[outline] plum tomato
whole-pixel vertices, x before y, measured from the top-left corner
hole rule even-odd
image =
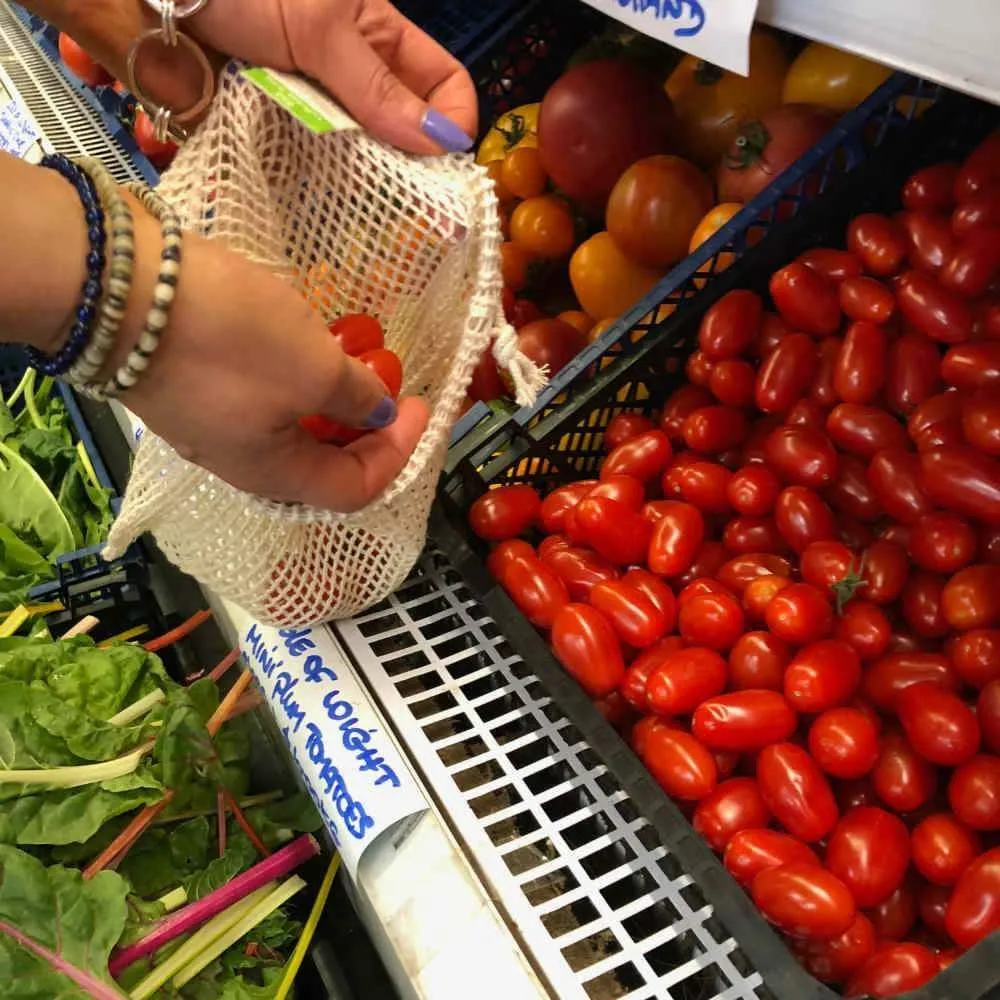
[[[631,476],[618,473],[619,474],[609,474],[595,484],[591,480],[586,481],[592,484],[587,497],[602,497],[621,502],[634,511],[640,511],[645,501],[645,488],[639,480]]]
[[[780,552],[787,551],[788,547],[773,517],[750,517],[740,516],[733,519],[727,523],[723,531],[722,540],[727,552],[745,555],[768,553],[776,554]]]
[[[671,583],[677,587],[685,587],[690,583],[699,578],[712,577],[730,559],[730,553],[720,541],[706,540],[699,546],[692,561],[687,568],[672,577]]]
[[[779,313],[791,328],[802,331],[816,338],[835,334],[840,326],[841,312],[836,285],[818,271],[798,262],[794,262],[774,272],[768,285],[771,297]]]
[[[565,529],[567,516],[570,510],[574,509],[591,491],[598,483],[594,480],[585,480],[560,486],[547,495],[541,502],[539,513],[539,521],[544,531],[550,534],[561,534]]]
[[[787,482],[815,489],[822,489],[833,481],[837,472],[838,458],[836,450],[824,431],[806,426],[785,425],[774,430],[767,440],[764,451],[766,464]]]
[[[733,406],[713,405],[695,411],[688,416],[682,427],[682,436],[687,447],[694,451],[707,455],[712,455],[738,447],[743,443],[749,430],[748,418],[743,410]]]
[[[948,624],[958,632],[1000,626],[1000,566],[989,564],[976,564],[962,569],[955,573],[944,586],[941,601],[943,614]]]
[[[920,458],[903,447],[887,447],[872,455],[867,474],[868,484],[876,500],[888,516],[903,523],[911,523],[932,512],[934,505],[924,490],[924,478],[921,473]]]
[[[807,751],[793,743],[771,743],[762,749],[757,760],[757,779],[765,802],[778,823],[794,836],[809,843],[824,839],[834,827],[839,816],[837,804],[827,778]]]
[[[953,573],[971,563],[976,554],[978,539],[976,533],[967,520],[957,515],[945,512],[936,512],[924,515],[914,522],[908,548],[909,557],[921,568],[929,572],[943,574]]]
[[[883,739],[879,755],[871,774],[872,785],[879,799],[890,808],[901,813],[913,812],[926,804],[932,797],[937,787],[937,769],[915,751],[902,734],[889,732]]]
[[[762,464],[744,466],[735,472],[729,480],[726,489],[728,502],[737,513],[748,516],[762,517],[771,513],[781,487],[780,481],[772,471]]]
[[[851,276],[844,279],[839,287],[839,301],[843,313],[852,320],[881,324],[887,322],[892,316],[895,310],[895,299],[890,289],[876,279],[865,276]]]
[[[917,899],[919,918],[921,922],[937,941],[947,940],[946,917],[947,906],[952,892],[952,886],[944,886],[925,883],[919,887]],[[939,960],[942,953],[938,950]]]
[[[748,407],[753,404],[755,396],[756,368],[748,361],[734,359],[716,362],[709,376],[708,387],[718,401],[722,404],[733,407]]]
[[[1000,270],[1000,227],[981,226],[973,229],[957,242],[940,271],[939,280],[942,287],[948,291],[968,300],[977,298],[990,289]]]
[[[495,579],[502,583],[508,569],[516,561],[520,559],[530,559],[536,557],[536,552],[529,543],[520,539],[511,539],[502,542],[494,547],[487,558],[486,565],[489,572]]]
[[[858,807],[847,812],[840,820],[829,836],[825,860],[828,868],[847,886],[858,906],[864,910],[879,905],[901,886],[910,864],[910,834],[902,820],[881,808],[871,807]]]
[[[653,532],[649,545],[647,563],[649,569],[656,574],[667,577],[675,577],[690,566],[705,537],[705,525],[701,512],[690,504],[677,501],[664,501],[660,509],[661,515],[653,526]]]
[[[736,595],[741,596],[745,589],[753,580],[769,575],[792,576],[792,564],[784,557],[771,553],[751,553],[738,555],[726,562],[716,573],[716,579]]]
[[[743,633],[745,626],[743,610],[739,601],[729,593],[712,593],[698,596],[682,605],[677,619],[678,630],[687,643],[721,651],[729,650]]]
[[[945,650],[953,666],[954,670],[965,683],[980,690],[993,681],[1000,680],[1000,629],[973,629],[952,637],[946,643]]]
[[[734,836],[742,830],[765,827],[770,821],[770,815],[754,779],[743,777],[722,781],[711,794],[700,801],[694,812],[692,823],[693,827],[717,853],[723,853]]]
[[[828,600],[819,589],[807,583],[794,583],[777,593],[766,609],[765,621],[770,631],[790,644],[802,646],[821,640],[830,634],[833,626],[833,610]]]
[[[553,569],[534,556],[513,559],[505,570],[502,582],[504,588],[520,611],[537,627],[545,629],[551,628],[559,611],[570,602],[566,586]]]
[[[800,554],[812,543],[834,538],[836,533],[834,516],[829,506],[814,490],[804,486],[790,486],[783,490],[777,498],[775,508],[775,521],[781,536],[794,551]]]
[[[739,830],[730,840],[724,852],[724,865],[736,881],[745,887],[749,886],[760,872],[796,863],[819,866],[819,859],[813,850],[802,841],[788,834],[762,827]]]
[[[665,631],[669,632],[673,629],[676,619],[677,604],[675,595],[667,583],[654,574],[644,569],[636,567],[627,571],[623,578],[623,582],[635,588],[646,597],[663,616],[667,622]]]
[[[881,657],[888,649],[892,633],[892,626],[884,611],[876,604],[867,600],[855,599],[843,607],[834,627],[834,637],[848,643],[855,649],[864,663],[870,663]]]
[[[840,514],[866,523],[875,521],[882,517],[884,512],[869,483],[867,475],[868,463],[858,456],[842,453],[839,457],[837,477],[827,490],[825,496],[830,505]]]
[[[653,527],[647,519],[624,503],[606,497],[590,495],[582,500],[573,511],[574,530],[579,532],[580,538],[600,555],[614,564],[623,566],[642,562],[648,552]]]
[[[515,484],[489,490],[475,501],[470,508],[469,515],[470,526],[477,536],[487,541],[496,542],[517,537],[525,532],[537,522],[541,506],[541,499],[536,490],[525,484]]]
[[[719,694],[725,689],[728,671],[725,660],[714,650],[695,647],[685,647],[665,655],[650,673],[646,685],[647,704],[650,710],[660,715],[671,716],[691,713],[703,702]]]
[[[765,918],[783,932],[796,938],[822,941],[839,937],[851,927],[857,915],[855,903],[845,884],[827,869],[814,865],[794,863],[777,868],[766,869],[757,875],[751,887],[753,901]]]
[[[631,706],[638,711],[644,713],[648,711],[647,696],[648,679],[654,670],[670,655],[683,647],[683,642],[678,636],[667,636],[640,653],[628,667],[619,690]]]
[[[865,599],[881,606],[892,603],[902,594],[909,570],[909,564],[904,547],[886,539],[878,539],[865,550],[863,558],[865,585],[863,592]]]
[[[980,836],[962,823],[950,813],[943,812],[933,814],[920,821],[914,828],[911,835],[911,849],[914,866],[923,877],[936,886],[950,886],[955,884],[966,869],[982,851],[982,842]]]
[[[945,383],[960,389],[975,389],[983,386],[994,385],[1000,381],[1000,340],[993,340],[957,345],[949,348],[941,362],[940,373]]]
[[[542,560],[556,572],[566,585],[573,601],[582,602],[588,599],[592,589],[599,582],[616,579],[619,574],[614,565],[600,556],[586,549],[566,545],[556,547],[539,553]]]
[[[624,644],[635,649],[647,648],[664,636],[670,624],[667,617],[646,595],[623,579],[599,583],[591,590],[589,603],[607,618]]]
[[[891,414],[877,406],[848,403],[840,403],[828,414],[826,430],[833,443],[840,449],[869,459],[882,449],[897,448],[905,449],[908,442],[906,428]]]
[[[698,347],[713,362],[734,359],[747,355],[759,336],[764,307],[759,296],[751,291],[739,289],[728,292],[709,308],[701,322],[698,334]]]
[[[940,355],[937,346],[931,341],[919,334],[906,333],[890,343],[888,353],[884,395],[890,409],[902,416],[912,413],[920,404],[941,390],[943,384],[940,374]]]
[[[962,395],[957,392],[939,392],[920,403],[910,415],[907,422],[908,435],[919,452],[924,452],[965,443],[961,426]]]
[[[658,728],[652,730],[645,741],[642,758],[653,777],[670,796],[683,802],[697,802],[710,795],[717,785],[718,769],[712,754],[693,736],[683,731],[670,728]]]
[[[875,661],[865,672],[862,683],[862,693],[879,711],[894,712],[901,692],[911,685],[928,681],[936,684],[943,689],[954,693],[959,690],[959,678],[947,656],[939,652],[906,651],[889,653]]]
[[[899,941],[911,934],[918,917],[918,902],[916,880],[909,876],[900,887],[882,903],[870,909],[867,914],[879,939]]]
[[[956,240],[950,226],[950,220],[942,213],[931,212],[922,210],[910,210],[899,213],[896,218],[906,234],[908,246],[907,253],[908,264],[915,270],[904,273],[902,278],[906,279],[912,274],[922,272],[933,274],[938,273],[953,252]]]
[[[843,983],[858,971],[874,953],[876,946],[875,931],[870,921],[864,914],[858,913],[853,923],[841,936],[825,941],[794,942],[791,947],[797,958],[809,974],[822,981],[831,984]]]
[[[861,660],[852,646],[834,639],[825,639],[805,646],[797,652],[786,670],[783,683],[785,697],[796,711],[806,714],[818,714],[845,702],[854,694],[861,680]]]
[[[621,644],[610,622],[601,612],[587,605],[571,603],[564,606],[557,614],[553,623],[551,637],[553,651],[558,661],[592,698],[603,698],[618,688],[625,674],[625,668]]]
[[[765,413],[778,414],[787,412],[797,400],[807,393],[815,375],[819,361],[816,342],[804,333],[790,333],[781,340],[770,353],[765,356],[758,371],[755,392],[756,407]]]
[[[735,691],[751,689],[782,691],[784,671],[791,659],[792,651],[787,643],[766,631],[751,631],[743,634],[734,645],[729,654],[729,685]]]
[[[660,419],[659,427],[673,443],[683,443],[682,431],[684,422],[693,411],[712,405],[714,401],[713,394],[706,388],[700,385],[684,384],[672,393],[665,402]]]
[[[809,751],[824,772],[837,779],[857,779],[869,773],[875,765],[879,751],[879,732],[877,724],[870,715],[856,708],[846,706],[831,708],[817,717],[810,728],[808,736]]]
[[[688,383],[694,386],[708,389],[712,371],[715,365],[701,350],[695,350],[689,355],[684,368]],[[709,403],[714,402],[715,398],[713,394],[710,394]]]
[[[945,922],[949,937],[961,948],[970,948],[1000,927],[1000,848],[993,848],[977,858],[968,866],[959,879],[947,907]]]
[[[767,608],[775,596],[781,591],[792,584],[792,580],[787,576],[770,575],[754,579],[746,586],[743,592],[743,606],[748,618],[756,625],[765,622]]]
[[[897,304],[902,316],[913,328],[933,341],[949,344],[961,344],[972,336],[973,318],[971,310],[964,300],[944,287],[935,276],[921,271],[910,271],[903,275],[896,287]]]
[[[871,957],[849,981],[846,990],[846,996],[851,997],[863,996],[890,997],[916,989],[928,982],[938,974],[940,967],[936,955],[929,948],[913,943],[901,943],[875,949]]]
[[[970,232],[982,226],[1000,226],[1000,185],[996,186],[957,206],[951,216],[951,227],[954,234],[960,238],[966,236]]]
[[[824,410],[832,408],[839,400],[834,385],[834,374],[842,343],[840,337],[827,337],[819,342],[816,368],[806,398]]]
[[[842,591],[842,603],[853,596],[853,590],[844,593],[842,584],[857,586],[853,581],[860,583],[861,578],[857,576],[860,561],[846,545],[832,540],[821,540],[809,544],[801,554],[800,563],[800,572],[803,580],[818,588],[825,594]]]
[[[907,249],[906,236],[899,224],[885,216],[870,213],[856,216],[849,225],[847,235],[847,248],[861,260],[867,272],[878,277],[887,277],[898,273],[905,261]]]
[[[958,819],[974,830],[988,832],[1000,830],[1000,758],[991,755],[981,754],[966,761],[954,770],[948,785],[948,799],[952,810]]]
[[[681,453],[665,471],[662,481],[664,498],[683,500],[696,506],[705,513],[726,514],[730,511],[727,489],[732,473],[720,464],[690,453]]]
[[[600,477],[603,481],[613,474],[628,474],[643,483],[648,483],[659,478],[669,463],[673,455],[673,450],[665,433],[660,430],[651,430],[640,434],[618,446],[609,454],[602,465]]]
[[[962,418],[962,428],[967,442],[974,448],[995,458],[1000,457],[1000,383],[994,385],[981,387],[963,401]]]
[[[794,732],[797,724],[797,715],[780,692],[758,689],[752,689],[714,696],[702,701],[693,712],[692,731],[708,748],[718,751],[751,752],[787,738]]]
[[[930,639],[941,638],[949,633],[950,627],[944,615],[942,601],[945,584],[945,577],[925,572],[915,572],[910,575],[900,599],[900,608],[903,620],[918,639]]]
[[[655,429],[655,424],[649,417],[639,413],[629,412],[621,412],[611,419],[604,433],[604,446],[606,451],[610,452],[619,446],[648,431]]]
[[[861,261],[848,251],[824,247],[817,247],[805,251],[796,258],[798,262],[819,272],[832,282],[839,285],[844,281],[861,275],[863,271]]]
[[[867,320],[858,320],[851,324],[846,333],[834,366],[833,379],[834,390],[841,402],[855,404],[867,404],[876,400],[886,379],[889,340],[885,331],[881,326]]]
[[[949,210],[955,203],[955,185],[959,172],[959,164],[952,162],[940,162],[918,170],[907,179],[902,188],[901,197],[905,209],[923,209],[935,211]]]
[[[923,489],[931,501],[954,512],[995,525],[1000,524],[1000,462],[971,448],[949,447],[924,452],[919,456]]]

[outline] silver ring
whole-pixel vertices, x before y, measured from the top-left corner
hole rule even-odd
[[[161,33],[167,45],[171,47],[176,47],[178,43],[178,33],[176,21],[176,7],[175,0],[162,0],[161,7]]]
[[[195,15],[201,11],[207,4],[209,0],[190,0],[186,3],[176,3],[175,0],[170,0],[175,8],[173,15],[177,20],[182,20]],[[162,15],[165,4],[165,0],[145,0],[145,3],[158,14]]]

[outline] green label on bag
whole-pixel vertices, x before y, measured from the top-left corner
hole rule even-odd
[[[241,75],[256,86],[276,103],[313,132],[320,135],[360,127],[341,108],[320,90],[302,77],[259,67],[242,69]]]

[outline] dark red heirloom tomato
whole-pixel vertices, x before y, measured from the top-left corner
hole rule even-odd
[[[735,691],[753,689],[782,690],[785,667],[791,661],[792,651],[787,643],[766,631],[751,631],[743,634],[736,642],[729,654],[729,685]]]
[[[601,479],[606,481],[609,476],[616,474],[623,474],[631,476],[643,483],[658,479],[672,458],[673,450],[666,434],[660,430],[651,430],[637,435],[616,448],[607,456],[601,469]]]
[[[592,698],[603,698],[618,688],[625,674],[625,667],[621,645],[609,620],[594,608],[579,604],[568,604],[559,611],[552,626],[551,639],[554,654],[565,669]]]
[[[767,607],[765,621],[771,632],[793,645],[804,645],[825,638],[833,628],[833,611],[829,602],[820,590],[808,583],[794,583],[779,592]]]
[[[905,813],[912,812],[924,806],[932,797],[937,787],[937,771],[935,767],[916,753],[902,734],[890,733],[883,738],[881,751],[871,774],[872,784],[880,800],[895,811]]]
[[[654,778],[669,795],[684,802],[697,802],[709,795],[717,787],[718,769],[712,754],[691,735],[685,732],[670,728],[655,728],[647,735],[643,748],[642,759]]]
[[[818,271],[798,262],[794,262],[774,272],[769,283],[769,290],[773,301],[783,319],[795,330],[799,330],[818,338],[836,333],[840,325],[841,313],[836,285]]]
[[[654,423],[649,417],[642,414],[627,411],[618,414],[613,418],[605,430],[603,443],[605,450],[609,452],[643,433],[656,429]]]
[[[766,869],[756,876],[751,889],[753,901],[765,918],[785,933],[797,938],[812,940],[827,940],[838,937],[847,931],[854,922],[856,915],[855,903],[845,885],[834,874],[819,866],[795,863],[778,868]]]
[[[983,754],[972,758],[956,768],[951,777],[948,788],[948,797],[952,810],[959,819],[972,829],[985,832],[1000,830],[1000,758]]]
[[[978,834],[963,824],[950,813],[935,813],[921,821],[912,831],[911,846],[913,863],[922,876],[936,886],[949,886],[955,884],[966,869],[982,851],[982,842]]]
[[[863,319],[852,323],[846,333],[836,360],[833,375],[833,385],[838,398],[845,403],[864,404],[873,402],[878,396],[886,379],[889,342],[885,329],[873,322]]]
[[[870,920],[859,912],[850,928],[842,936],[826,941],[793,942],[791,946],[796,956],[805,969],[816,978],[831,984],[843,983],[859,970],[874,953],[876,945],[876,935]]]
[[[879,732],[877,723],[867,714],[859,709],[848,707],[837,707],[820,714],[810,728],[808,739],[809,751],[825,773],[840,779],[856,779],[868,774],[873,768],[879,754]]]
[[[836,450],[824,431],[806,426],[790,426],[786,425],[773,430],[765,445],[765,459],[767,466],[788,482],[820,490],[830,484],[837,474],[838,458]]]
[[[947,908],[945,922],[949,936],[960,948],[970,948],[1000,927],[1000,848],[994,848],[979,857],[968,866],[958,881]]]
[[[692,718],[692,732],[710,749],[720,751],[751,752],[787,738],[795,731],[798,717],[785,698],[778,692],[769,690],[745,690],[706,699],[698,705]]]
[[[820,865],[815,853],[808,845],[786,833],[764,828],[753,828],[739,831],[730,840],[725,850],[724,865],[736,881],[745,887],[750,885],[760,872],[794,863]]]
[[[832,830],[838,820],[838,807],[827,779],[811,756],[799,746],[789,743],[772,743],[762,748],[757,761],[757,777],[764,800],[774,817],[789,833],[809,843],[820,840]]]
[[[701,512],[695,507],[687,503],[666,501],[659,508],[660,516],[653,527],[653,533],[649,543],[647,565],[652,572],[667,577],[677,576],[690,566],[704,539],[705,527]]]
[[[910,863],[910,834],[903,821],[882,809],[873,807],[858,807],[847,812],[840,820],[829,837],[826,855],[826,865],[848,887],[858,906],[864,909],[876,906],[889,897],[902,883]]]
[[[762,301],[756,293],[746,290],[735,290],[729,292],[721,298],[706,312],[699,328],[698,341],[700,350],[712,361],[717,362],[746,355],[754,344],[759,333],[763,312]]]
[[[787,668],[783,684],[785,697],[796,711],[806,714],[817,714],[847,701],[855,693],[861,678],[861,664],[859,656],[851,646],[838,640],[827,639],[812,643],[800,649]]]
[[[637,649],[647,648],[664,636],[669,626],[668,617],[643,593],[623,579],[596,584],[590,594],[590,604],[606,616],[624,644]]]
[[[695,810],[692,822],[693,827],[717,853],[723,853],[734,835],[742,830],[763,827],[769,823],[770,815],[753,778],[733,778],[719,784],[713,792],[699,803]]]
[[[764,358],[758,371],[755,392],[755,401],[758,409],[766,413],[780,414],[786,412],[799,399],[807,393],[816,373],[818,362],[817,344],[804,333],[789,333]]]
[[[584,541],[600,555],[617,565],[626,565],[642,562],[647,554],[654,527],[642,514],[629,508],[626,504],[604,497],[587,496],[574,510],[576,529]]]
[[[668,716],[688,714],[704,701],[720,693],[725,689],[727,678],[726,661],[713,650],[694,647],[680,649],[665,656],[651,672],[646,685],[647,706],[655,713]]]
[[[526,556],[513,560],[504,571],[503,586],[518,608],[532,624],[545,629],[551,628],[558,612],[569,603],[569,594],[561,578],[548,566],[535,556]]]
[[[902,943],[876,949],[869,959],[848,983],[846,995],[850,997],[864,996],[890,997],[916,989],[933,979],[940,969],[937,957],[931,950],[921,945],[912,943]]]
[[[537,491],[525,484],[516,484],[489,490],[473,503],[469,512],[469,522],[473,531],[484,540],[498,542],[521,535],[537,522],[541,506],[541,499]]]

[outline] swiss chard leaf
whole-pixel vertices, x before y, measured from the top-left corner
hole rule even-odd
[[[6,444],[0,442],[0,519],[24,540],[37,540],[47,558],[52,559],[73,549],[74,543],[73,531],[60,505],[43,480],[27,461]]]

